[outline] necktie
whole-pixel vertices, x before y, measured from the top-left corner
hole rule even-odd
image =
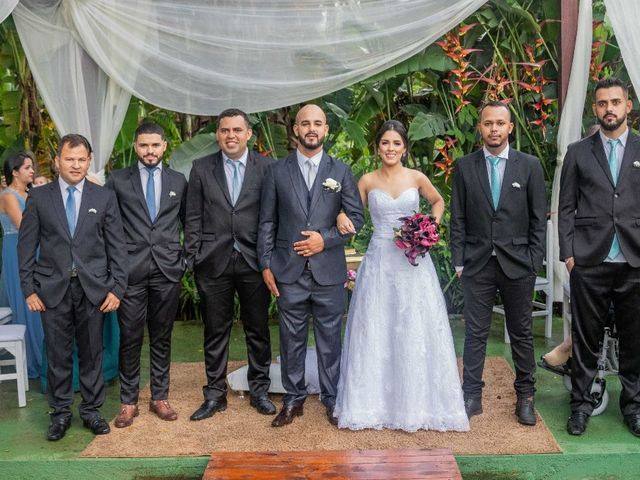
[[[156,215],[156,208],[155,189],[154,174],[158,167],[144,167],[148,170],[148,175],[146,193],[146,202],[148,209],[149,215],[152,222],[155,221]]]
[[[232,186],[231,191],[231,196],[233,205],[235,205],[239,196],[241,189],[242,185],[242,181],[240,171],[241,162],[228,159],[228,162],[233,168]]]
[[[73,236],[75,231],[76,223],[76,214],[75,197],[74,193],[77,190],[75,186],[68,186],[67,189],[68,194],[65,208],[68,225],[71,236]]]
[[[306,181],[309,191],[311,189],[313,185],[315,175],[314,174],[314,167],[313,163],[309,158],[305,163],[307,168],[307,172]]]
[[[487,156],[491,164],[491,190],[492,198],[494,209],[497,209],[498,206],[501,188],[500,181],[500,175],[498,165],[500,158],[496,156]]]
[[[609,166],[610,168],[614,186],[617,184],[618,173],[617,150],[617,146],[620,141],[619,138],[615,140],[608,140],[608,144],[610,148],[608,159]],[[619,242],[617,235],[614,233],[612,244],[607,258],[611,260],[615,259],[619,255],[620,251],[620,247]]]

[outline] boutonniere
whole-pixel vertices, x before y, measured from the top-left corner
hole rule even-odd
[[[97,210],[93,208],[90,208],[88,211],[88,213],[93,214],[97,214]]]
[[[173,191],[170,191],[169,193],[169,197],[175,197],[176,195],[177,194]]]
[[[513,182],[511,186],[516,189],[520,189],[521,187],[521,185],[517,182]]]
[[[633,163],[633,167],[636,168],[640,168],[640,161],[634,161]]]
[[[333,193],[337,193],[341,191],[341,184],[337,181],[331,178],[327,178],[322,184],[322,187],[323,185],[325,191],[328,191]]]

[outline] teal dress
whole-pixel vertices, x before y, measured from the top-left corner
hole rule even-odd
[[[42,348],[44,336],[40,314],[29,310],[22,292],[20,283],[17,252],[18,236],[18,230],[7,214],[1,211],[0,220],[3,231],[2,254],[2,281],[9,306],[12,311],[12,323],[26,325],[26,345],[28,374],[29,378],[39,378],[42,362]],[[25,200],[16,192],[10,188],[6,188],[0,195],[14,195],[19,203],[21,210],[25,209]]]

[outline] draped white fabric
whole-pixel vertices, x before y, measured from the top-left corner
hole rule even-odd
[[[558,206],[560,175],[563,161],[568,145],[580,139],[581,135],[582,119],[589,77],[589,71],[592,37],[592,0],[581,0],[579,10],[578,23],[573,60],[567,93],[560,119],[557,140],[557,164],[554,174],[551,202],[551,216],[554,226],[554,231],[557,232]],[[554,271],[555,275],[554,300],[561,301],[563,284],[568,281],[568,275],[564,263],[559,261],[558,256],[559,247],[557,235],[554,235]]]
[[[640,66],[638,62],[638,52],[640,52],[640,37],[638,34],[638,23],[640,20],[640,2],[636,1],[632,2],[621,0],[605,0],[606,11],[616,36],[617,40],[627,72],[628,72],[636,94],[640,94]],[[637,104],[633,107],[637,108]]]
[[[8,16],[13,11],[19,0],[3,0],[0,4],[0,23],[4,21]]]

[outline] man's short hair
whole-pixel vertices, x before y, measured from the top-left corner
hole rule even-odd
[[[243,118],[245,122],[247,129],[251,129],[251,124],[248,116],[246,113],[239,109],[234,108],[230,108],[223,111],[218,115],[218,127],[221,119],[226,118],[239,116]]]
[[[137,141],[139,135],[148,134],[156,134],[160,136],[165,141],[165,131],[161,126],[156,123],[152,122],[143,122],[136,129],[134,137],[134,141]]]
[[[625,98],[628,99],[628,87],[623,81],[618,78],[614,77],[607,77],[599,80],[596,84],[594,90],[594,99],[598,90],[611,88],[618,87],[622,89],[624,94]]]
[[[60,141],[57,151],[57,156],[60,157],[63,149],[66,144],[71,148],[74,148],[80,146],[84,146],[86,149],[88,154],[91,155],[92,149],[89,141],[83,135],[79,134],[72,133],[63,136]]]
[[[499,100],[492,100],[485,102],[480,108],[479,113],[478,111],[479,119],[480,119],[485,108],[490,107],[494,107],[505,108],[508,112],[510,121],[512,120],[511,111],[508,105],[505,103]]]

